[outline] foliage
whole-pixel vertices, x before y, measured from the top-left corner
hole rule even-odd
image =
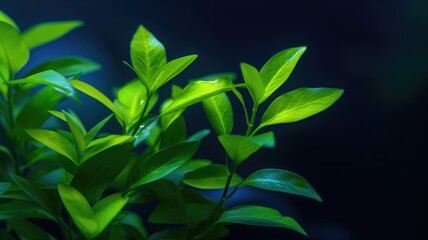
[[[3,239],[144,239],[215,239],[228,235],[227,225],[234,224],[287,228],[306,235],[301,226],[289,216],[285,216],[273,209],[261,206],[238,206],[228,209],[223,204],[243,187],[252,187],[302,196],[321,201],[321,197],[304,178],[290,171],[268,168],[259,170],[243,178],[237,172],[239,166],[262,148],[275,148],[275,137],[272,131],[260,132],[270,125],[299,121],[325,110],[342,95],[343,90],[331,88],[302,88],[283,94],[272,100],[271,95],[279,89],[289,77],[307,47],[297,47],[284,50],[273,56],[260,70],[246,63],[240,63],[244,83],[234,83],[234,75],[229,73],[216,74],[195,80],[182,87],[172,85],[171,98],[159,99],[158,91],[184,70],[198,57],[194,54],[171,60],[167,59],[165,48],[159,40],[143,26],[139,26],[130,44],[131,61],[128,65],[135,73],[136,78],[129,81],[116,91],[115,98],[111,99],[91,85],[81,80],[80,76],[101,68],[98,64],[82,57],[68,56],[50,60],[25,72],[21,71],[29,60],[31,50],[59,38],[83,24],[79,21],[45,22],[22,32],[10,17],[0,11],[0,120],[2,131],[0,150],[0,219],[5,227],[0,233]],[[187,108],[202,102],[204,111],[225,153],[224,162],[195,158],[198,148],[210,131],[205,129],[189,137],[183,113]],[[72,110],[57,109],[62,101],[80,101],[79,94],[85,94],[95,99],[113,112],[89,130]],[[231,102],[232,97],[242,105],[247,128],[245,133],[234,132],[234,112]],[[222,189],[223,193],[218,203],[206,197],[197,189]],[[122,133],[105,133],[104,125],[114,119],[121,126]],[[155,203],[147,219],[143,219],[142,206],[151,202]],[[39,224],[39,219],[44,219],[62,231],[56,232]],[[258,111],[260,104],[267,104],[267,109],[259,118]],[[67,129],[57,129],[53,121],[62,122]],[[154,227],[149,231],[145,228],[149,225]],[[161,109],[156,111],[157,101]]]

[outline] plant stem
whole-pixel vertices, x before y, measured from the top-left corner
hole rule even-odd
[[[141,113],[141,114],[136,126],[135,127],[132,135],[134,135],[136,134],[138,130],[140,125],[141,125],[149,105],[151,100],[152,94],[152,92],[147,88],[146,87],[147,95],[147,101],[144,102],[143,109]]]
[[[238,188],[235,188],[228,196],[228,193],[233,175],[236,171],[238,164],[235,164],[232,170],[228,173],[228,177],[226,181],[224,189],[220,200],[214,209],[209,216],[206,221],[196,227],[194,231],[189,231],[187,240],[191,240],[195,237],[199,236],[212,229],[219,214],[221,213],[224,202],[234,195]],[[251,134],[252,129],[254,125],[255,120],[257,113],[258,105],[255,104],[252,109],[252,113],[250,122],[247,121],[248,126],[247,128],[246,135],[248,138]],[[243,103],[245,110],[245,104]],[[238,97],[237,95],[238,99],[241,99]],[[226,160],[227,162],[227,155]]]
[[[251,135],[251,131],[252,131],[254,125],[257,112],[258,108],[258,105],[255,104],[253,107],[252,112],[251,119],[248,125],[248,127],[246,133],[246,137],[249,137]]]

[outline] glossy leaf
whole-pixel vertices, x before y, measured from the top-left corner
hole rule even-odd
[[[258,105],[261,103],[264,95],[265,89],[264,83],[261,78],[260,74],[256,68],[250,65],[245,63],[241,63],[241,69],[246,85],[255,104]]]
[[[83,22],[79,21],[61,21],[57,22],[47,22],[36,25],[30,28],[23,32],[23,38],[25,42],[29,49],[31,49],[50,42],[55,40],[61,37],[76,28],[83,25]]]
[[[199,168],[187,174],[183,180],[184,183],[188,185],[196,188],[205,189],[219,189],[224,188],[228,177],[228,171],[224,165],[216,164],[211,165]],[[231,181],[230,186],[234,186],[240,183],[243,180],[235,173]]]
[[[260,72],[261,77],[264,83],[265,91],[263,97],[260,101],[264,101],[266,99],[287,80],[301,56],[305,51],[307,47],[296,47],[294,48],[286,49],[274,55],[262,68]]]
[[[111,147],[98,153],[87,159],[83,165],[79,169],[71,182],[71,186],[72,186],[85,196],[88,201],[91,201],[98,198],[103,192],[113,181],[127,165],[131,156],[133,148],[133,143],[124,143],[124,144]]]
[[[151,90],[156,92],[156,90],[176,76],[189,66],[197,57],[197,55],[188,55],[190,56],[186,56],[175,59],[167,63],[161,67],[157,70],[153,77],[154,82]]]
[[[129,132],[133,126],[137,123],[141,115],[145,104],[147,104],[148,99],[146,87],[138,79],[134,79],[118,89],[116,98],[115,103],[123,114],[126,128],[126,131]]]
[[[117,135],[113,134],[105,137],[94,140],[87,146],[87,149],[83,157],[81,162],[85,162],[86,160],[99,153],[111,147],[128,143],[134,143],[134,139],[132,136],[124,135]]]
[[[98,224],[95,218],[93,211],[91,207],[83,195],[78,191],[72,187],[63,184],[59,184],[58,189],[60,196],[64,205],[71,217],[73,221],[81,232],[88,238],[92,238],[92,237],[97,235],[98,229]]]
[[[116,193],[108,196],[104,198],[100,201],[95,204],[92,209],[93,210],[95,219],[98,225],[97,234],[95,235],[97,235],[103,231],[113,219],[121,210],[125,205],[127,203],[128,199],[127,197],[122,197],[120,193]]]
[[[200,141],[206,137],[211,133],[211,130],[207,129],[203,129],[193,134],[185,140],[189,142],[192,141]]]
[[[42,208],[48,212],[51,217],[55,219],[58,218],[59,210],[60,212],[60,207],[58,203],[45,191],[39,187],[34,183],[24,178],[17,175],[11,174],[9,174],[12,180],[19,188],[21,190],[31,199],[35,202],[39,204]]]
[[[66,56],[68,57],[63,57],[49,60],[45,62],[40,64],[33,68],[26,74],[27,76],[35,74],[41,72],[49,70],[53,70],[65,76],[73,76],[77,74],[86,74],[100,69],[102,67],[94,61],[82,57],[74,56]]]
[[[8,81],[7,84],[43,84],[48,85],[52,87],[59,92],[63,93],[64,94],[69,97],[77,99],[77,93],[71,84],[65,77],[58,73],[52,70],[46,70],[48,71],[41,72],[27,77],[23,79]]]
[[[152,135],[157,133],[153,132],[156,131],[155,127],[159,125],[157,125],[158,121],[158,118],[156,117],[149,117],[147,120],[143,121],[143,122],[139,127],[134,136],[135,140],[134,145],[134,147],[138,146],[139,144],[151,136]]]
[[[77,89],[87,95],[95,99],[106,106],[108,108],[114,113],[116,114],[120,121],[123,121],[124,119],[123,115],[117,106],[106,96],[98,90],[92,86],[84,82],[77,80],[70,80],[69,82]]]
[[[0,22],[0,36],[2,36],[0,39],[0,82],[11,80],[10,78],[26,64],[29,58],[29,51],[18,30],[14,27],[5,22]]]
[[[135,33],[131,42],[130,50],[131,52],[131,58],[134,69],[139,77],[143,83],[151,89],[153,85],[152,78],[156,71],[166,63],[166,55],[164,47],[156,38],[152,33],[147,30],[144,26],[140,25]]]
[[[275,137],[274,133],[270,131],[270,132],[263,133],[258,135],[256,135],[250,138],[250,141],[255,142],[260,144],[264,147],[269,148],[274,148],[276,144]]]
[[[55,90],[48,85],[41,90],[36,93],[31,97],[29,101],[23,108],[18,115],[16,121],[16,125],[24,129],[29,128],[40,128],[46,121],[50,116],[49,110],[53,109],[60,103],[63,98],[63,95]]]
[[[70,114],[64,111],[63,112],[71,132],[73,136],[74,142],[76,146],[78,153],[79,154],[84,151],[84,150],[86,146],[84,138],[85,133],[83,129],[81,129],[81,124]]]
[[[165,131],[176,119],[182,115],[186,108],[167,114],[163,114],[168,107],[173,101],[173,99],[166,99],[162,104],[160,108],[160,114],[161,112],[160,120],[161,126],[163,131]]]
[[[12,18],[10,18],[7,14],[0,10],[0,22],[4,22],[14,27],[19,31],[19,28]]]
[[[302,177],[292,172],[284,170],[278,169],[262,169],[253,173],[244,180],[238,187],[250,186],[268,190],[281,192],[293,194],[310,198],[314,199],[318,201],[322,201],[321,197],[320,197],[309,183]]]
[[[193,159],[195,160],[190,160],[166,176],[164,177],[167,179],[176,184],[179,184],[183,179],[186,173],[191,172],[202,167],[206,166],[211,165],[212,162],[210,160],[202,159]]]
[[[233,119],[233,111],[232,106],[229,99],[225,93],[222,93],[209,98],[202,101],[203,107],[206,115],[210,123],[217,135],[229,134],[232,131],[234,122]]]
[[[249,138],[244,136],[238,135],[222,135],[218,137],[220,142],[226,151],[228,155],[236,164],[240,164],[256,151],[260,149],[263,144],[257,141],[253,141]]]
[[[62,155],[73,161],[74,163],[78,164],[77,158],[77,154],[76,150],[73,146],[70,141],[60,134],[56,132],[50,130],[40,129],[26,129],[26,132],[33,138],[39,142],[45,145],[49,148]]]
[[[239,206],[226,210],[220,217],[217,222],[222,223],[234,223],[250,225],[258,226],[279,227],[291,229],[296,231],[304,235],[308,235],[306,233],[296,221],[290,217],[284,217],[277,211],[273,209],[265,207],[259,206]]]
[[[299,89],[283,94],[273,101],[264,114],[259,128],[266,126],[275,124],[295,122],[304,119],[320,112],[328,108],[343,94],[343,90],[332,88],[299,88]]]
[[[136,171],[134,178],[135,180],[132,186],[134,188],[139,186],[162,178],[181,166],[190,159],[196,152],[199,146],[199,142],[185,142],[164,149],[156,153],[145,159],[135,167]]]
[[[163,115],[177,111],[183,109],[215,95],[222,93],[230,89],[232,85],[230,79],[224,78],[220,78],[207,81],[196,81],[192,82],[185,87],[182,91],[168,106],[165,111],[162,112],[162,116]]]

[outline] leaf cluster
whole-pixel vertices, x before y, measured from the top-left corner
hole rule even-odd
[[[273,56],[259,69],[247,63],[241,63],[243,83],[236,83],[234,74],[218,73],[190,81],[186,86],[171,85],[171,96],[162,100],[157,92],[191,65],[198,55],[193,54],[170,60],[162,43],[144,26],[138,26],[130,44],[130,62],[125,64],[135,73],[135,77],[118,88],[112,100],[95,87],[82,80],[81,76],[101,68],[92,60],[76,56],[66,56],[46,61],[26,72],[21,71],[30,59],[31,50],[55,40],[84,24],[79,21],[46,22],[22,31],[10,17],[0,10],[0,123],[2,131],[0,146],[0,219],[5,227],[0,232],[2,239],[211,239],[218,239],[228,234],[228,225],[235,224],[287,228],[306,235],[302,227],[290,216],[284,216],[277,210],[263,206],[245,205],[226,208],[224,204],[241,188],[250,187],[302,196],[321,201],[321,197],[305,179],[297,174],[286,170],[269,168],[260,169],[245,177],[239,175],[239,167],[251,158],[253,154],[263,148],[275,148],[275,132],[265,130],[268,126],[299,121],[321,112],[331,106],[342,94],[344,90],[332,88],[302,88],[282,94],[274,100],[270,98],[288,79],[307,47],[297,47],[284,50]],[[80,101],[80,94],[88,95],[113,112],[88,129],[74,110],[59,108],[62,101]],[[201,103],[211,127],[188,135],[184,113],[189,107]],[[198,149],[204,138],[211,134],[217,137],[225,153],[225,159],[196,158]],[[205,197],[199,189],[222,189],[219,202]],[[112,133],[103,127],[110,121],[115,121],[123,131]],[[234,124],[234,116],[238,112],[243,114],[247,122]],[[234,130],[235,124],[244,124],[248,127],[244,134]],[[54,228],[45,229],[39,222],[40,218],[48,221]],[[239,111],[233,110],[231,101],[238,101],[242,107]],[[258,110],[261,104],[267,104],[266,111],[260,114]],[[147,203],[155,203],[155,209],[145,208]]]

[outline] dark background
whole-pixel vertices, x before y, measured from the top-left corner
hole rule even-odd
[[[51,57],[74,54],[88,57],[102,63],[102,71],[86,76],[86,80],[111,96],[111,87],[121,85],[134,76],[120,61],[129,59],[129,42],[139,23],[151,30],[165,46],[170,59],[193,53],[199,54],[199,58],[191,67],[176,78],[175,83],[182,86],[187,80],[216,72],[233,71],[239,75],[239,62],[248,62],[259,68],[275,53],[286,48],[303,45],[309,47],[280,93],[300,87],[332,87],[343,88],[347,91],[340,100],[325,112],[297,123],[276,126],[269,129],[277,131],[277,148],[263,150],[243,165],[240,170],[242,177],[259,168],[272,167],[282,168],[296,172],[310,181],[324,199],[323,204],[299,197],[247,188],[239,192],[228,205],[245,204],[259,204],[276,208],[299,221],[309,234],[309,239],[427,239],[427,189],[426,139],[427,127],[426,95],[428,74],[428,2],[423,0],[338,1],[140,1],[135,0],[107,1],[73,0],[67,1],[1,0],[0,8],[12,17],[23,29],[42,21],[77,19],[85,21],[86,25],[61,40],[32,52],[30,66]],[[244,239],[249,236],[253,239],[307,239],[290,231],[282,229],[234,226],[229,239]],[[108,114],[108,110],[88,98],[83,100],[91,109],[90,113],[82,107],[70,104],[82,117],[85,123],[90,126]],[[209,126],[200,106],[195,106],[186,113],[190,133]],[[220,162],[223,155],[212,133],[198,154]]]

